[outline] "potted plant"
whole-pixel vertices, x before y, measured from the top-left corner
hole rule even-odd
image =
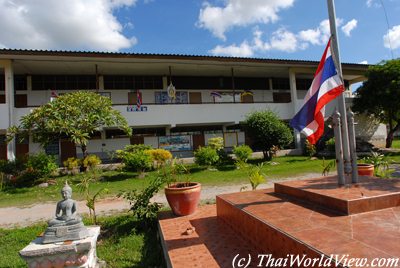
[[[363,176],[373,176],[374,174],[374,166],[373,164],[365,163],[358,163],[357,166],[358,171],[358,175]]]
[[[173,159],[168,166],[163,167],[163,173],[167,183],[165,187],[165,192],[166,198],[174,214],[178,216],[183,216],[192,214],[196,211],[200,198],[201,184],[197,182],[190,182],[189,170],[181,163],[177,163],[176,159]],[[185,177],[185,181],[177,182],[177,177],[181,177],[183,176]]]
[[[371,155],[363,159],[365,163],[361,164],[358,164],[358,175],[374,176],[374,175],[378,177],[385,177],[388,175],[389,169],[389,164],[384,155],[377,152],[371,152]]]

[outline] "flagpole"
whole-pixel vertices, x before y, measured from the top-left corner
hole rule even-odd
[[[347,119],[346,111],[344,94],[343,93],[338,96],[338,106],[339,112],[341,116],[341,126],[343,150],[344,166],[344,170],[346,174],[350,174],[352,170],[350,156]],[[339,51],[338,38],[336,24],[336,17],[334,4],[334,0],[327,0],[330,28],[332,39],[331,43],[333,51],[333,58],[335,62],[338,72],[341,78],[343,78],[341,65]]]

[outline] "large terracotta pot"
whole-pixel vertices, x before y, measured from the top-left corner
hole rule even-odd
[[[358,171],[358,175],[365,176],[373,176],[374,174],[374,165],[370,164],[359,164],[357,165]]]
[[[165,187],[165,192],[167,200],[174,214],[180,216],[189,215],[195,212],[197,208],[200,199],[201,183],[191,182],[189,183],[176,183]]]

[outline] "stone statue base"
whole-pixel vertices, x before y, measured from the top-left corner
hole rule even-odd
[[[87,229],[89,236],[84,239],[73,241],[44,244],[42,243],[43,237],[39,237],[33,241],[27,246],[19,252],[20,256],[27,262],[28,267],[44,268],[45,267],[73,267],[90,268],[105,267],[105,262],[98,259],[96,252],[96,245],[98,236],[100,232],[100,226],[89,226]]]
[[[85,238],[90,235],[89,234],[87,229],[82,222],[77,223],[72,225],[60,226],[47,227],[47,228],[44,234],[42,242],[44,244],[60,242],[69,241],[80,240]]]

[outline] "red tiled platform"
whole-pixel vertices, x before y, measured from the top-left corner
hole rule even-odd
[[[163,242],[164,253],[168,267],[180,268],[195,267],[205,267],[209,268],[218,267],[232,267],[232,261],[236,254],[246,255],[251,254],[256,254],[256,249],[221,220],[217,219],[215,205],[208,205],[202,206],[193,215],[181,217],[176,217],[170,212],[163,212],[159,214],[159,226],[160,232]],[[191,235],[186,235],[185,232],[188,227],[195,227],[195,231]]]
[[[396,207],[352,215],[342,215],[312,203],[274,193],[272,189],[261,190],[222,195],[217,197],[217,215],[239,234],[249,237],[249,239],[259,252],[272,253],[274,257],[284,257],[288,254],[306,254],[309,258],[323,255],[329,256],[333,254],[349,254],[349,258],[367,258],[371,260],[375,258],[400,258],[400,207]]]
[[[280,193],[288,195],[312,202],[334,210],[343,214],[348,215],[388,208],[393,207],[400,206],[400,180],[390,180],[378,179],[364,176],[360,176],[358,184],[349,184],[346,186],[338,187],[338,180],[336,176],[312,179],[275,183],[275,193]]]
[[[185,267],[232,267],[232,261],[237,254],[242,256],[252,255],[252,261],[249,267],[257,267],[258,261],[257,254],[272,254],[273,258],[285,257],[289,254],[305,254],[311,258],[334,254],[345,255],[351,258],[400,258],[400,206],[395,206],[379,210],[349,215],[322,206],[320,200],[330,200],[317,198],[306,200],[274,192],[274,188],[265,190],[250,191],[221,195],[217,196],[217,205],[203,206],[193,215],[182,217],[175,217],[169,212],[160,213],[159,226],[168,265],[175,268]],[[380,180],[363,178],[358,187],[344,188],[335,187],[334,178],[323,179],[319,178],[311,180],[285,183],[294,187],[303,188],[307,194],[323,195],[340,200],[363,200],[369,203],[372,197],[383,195],[390,196],[400,190],[399,181],[391,180]],[[191,226],[196,227],[195,232],[189,235],[184,234],[185,230]],[[361,191],[365,197],[361,198],[357,197]]]

